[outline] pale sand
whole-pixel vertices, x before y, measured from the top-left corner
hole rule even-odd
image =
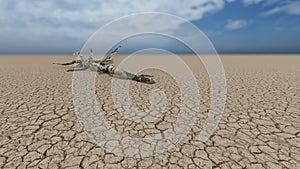
[[[196,62],[193,56],[183,56],[194,72],[200,87],[201,105],[197,123],[187,137],[174,148],[169,151],[154,157],[138,159],[116,156],[104,150],[104,148],[96,145],[87,135],[81,127],[75,114],[72,99],[72,73],[65,72],[68,67],[52,65],[52,62],[66,62],[74,59],[69,56],[55,56],[0,56],[0,132],[0,168],[7,168],[98,168],[213,168],[300,168],[300,55],[222,55],[221,59],[224,65],[227,82],[227,98],[225,111],[216,131],[207,142],[201,143],[196,140],[206,118],[209,106],[209,83],[207,74],[203,66]],[[110,76],[104,75],[97,76],[96,92],[102,111],[106,112],[105,117],[116,130],[132,137],[143,137],[163,131],[171,127],[178,113],[178,105],[180,101],[179,89],[172,77],[165,73],[155,70],[148,70],[147,73],[153,74],[157,84],[150,85],[132,82],[130,96],[135,106],[141,109],[147,109],[150,105],[147,99],[147,94],[152,89],[158,88],[165,91],[168,101],[167,111],[156,120],[147,124],[130,122],[120,115],[112,103],[110,92]],[[120,57],[116,57],[116,63],[120,62]]]

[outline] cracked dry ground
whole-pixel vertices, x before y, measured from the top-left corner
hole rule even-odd
[[[197,138],[206,119],[209,106],[209,86],[207,74],[202,65],[196,64],[192,56],[183,56],[194,72],[200,87],[201,101],[200,112],[197,113],[197,122],[185,138],[169,151],[156,156],[139,159],[119,156],[107,151],[93,142],[84,131],[75,114],[72,98],[72,73],[65,72],[66,68],[53,65],[50,63],[69,61],[74,58],[66,56],[0,56],[0,63],[0,133],[0,168],[6,168],[126,168],[283,168],[300,168],[300,66],[300,56],[293,55],[251,56],[226,55],[221,57],[225,70],[227,81],[227,96],[226,107],[221,120],[215,133],[204,143],[198,142]],[[96,94],[105,118],[113,128],[127,136],[139,138],[161,132],[171,127],[179,111],[178,106],[180,100],[179,89],[173,79],[164,72],[153,70],[146,70],[148,74],[153,74],[158,83],[151,85],[131,82],[130,89],[130,97],[134,106],[142,110],[149,108],[148,94],[153,89],[160,89],[165,92],[167,99],[167,107],[157,119],[148,123],[130,121],[121,115],[122,109],[114,107],[110,93],[110,83],[111,77],[107,75],[97,75],[96,82]],[[117,58],[117,63],[121,60]]]

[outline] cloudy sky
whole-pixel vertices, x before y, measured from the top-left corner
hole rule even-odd
[[[0,0],[0,54],[67,54],[81,49],[88,38],[96,31],[104,25],[112,21],[124,16],[141,12],[162,12],[172,14],[184,18],[194,24],[207,35],[219,53],[300,53],[300,0],[192,0],[158,0],[154,1],[134,0],[79,0],[75,1],[71,0]],[[169,23],[159,19],[156,24],[160,24],[162,29],[166,29]],[[127,53],[134,49],[134,45],[129,45],[132,47],[122,51]],[[152,42],[157,44],[161,40],[154,38],[150,38]],[[177,53],[186,52],[184,48],[177,48]],[[178,42],[169,43],[169,49]],[[140,21],[141,23],[148,24],[150,23]],[[141,43],[137,40],[132,42]]]

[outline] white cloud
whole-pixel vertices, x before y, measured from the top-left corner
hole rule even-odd
[[[244,4],[247,5],[258,4],[266,0],[243,0]]]
[[[247,26],[247,22],[244,20],[228,20],[227,23],[226,28],[229,30],[235,30],[240,29],[246,26]]]
[[[257,4],[264,3],[265,5],[269,5],[274,3],[280,0],[241,0],[243,4],[247,6]],[[237,0],[225,0],[230,3],[233,2],[237,2]]]
[[[223,9],[226,3],[234,2],[236,0],[200,0],[196,1],[176,0],[147,1],[137,0],[89,0],[91,1],[79,0],[75,1],[69,0],[45,0],[41,1],[23,0],[0,0],[0,36],[4,39],[9,39],[9,43],[0,44],[4,49],[9,45],[14,45],[15,41],[21,41],[30,43],[34,46],[39,46],[42,44],[51,46],[55,43],[75,43],[75,41],[83,43],[92,33],[105,24],[120,17],[130,14],[140,12],[163,12],[173,14],[184,18],[188,20],[198,20],[204,17],[206,14],[215,12]],[[178,26],[182,23],[173,23],[171,21],[158,18],[149,20],[140,20],[139,23],[151,27],[161,25],[155,29],[168,30],[177,25]],[[226,27],[229,30],[235,30],[246,26],[247,22],[243,20],[229,20]],[[243,0],[244,5],[258,4],[258,3],[275,1],[277,0]],[[108,33],[109,36],[125,31],[120,24],[120,27]],[[132,29],[141,29],[136,25],[131,25]],[[130,22],[126,28],[130,27]]]
[[[263,13],[263,15],[267,16],[270,15],[283,12],[291,15],[300,15],[300,1],[292,0],[291,1],[285,0],[279,1],[281,0],[241,0],[246,6],[258,4],[266,5],[266,6],[270,5],[277,4],[278,6],[268,11]],[[237,2],[237,0],[225,0],[229,3],[233,2]]]
[[[92,0],[88,1],[84,0],[42,0],[38,1],[26,0],[0,0],[0,43],[0,51],[8,50],[9,46],[14,46],[17,40],[35,46],[43,44],[50,46],[54,43],[72,43],[75,41],[83,43],[92,33],[105,24],[120,17],[130,14],[140,12],[163,12],[173,14],[184,18],[191,21],[201,19],[207,14],[215,12],[223,9],[226,3],[237,1],[238,0],[199,0],[195,1],[179,0],[166,0],[154,1],[132,0]],[[266,12],[265,15],[269,15],[281,12],[295,15],[300,13],[299,2],[278,7]],[[172,26],[178,26],[182,23],[169,23],[172,22],[158,18],[151,20],[152,24],[145,20],[140,20],[138,23],[151,26],[160,25],[157,29],[164,30],[168,30]],[[247,25],[245,20],[229,20],[226,28],[232,30],[241,28]],[[241,0],[246,5],[257,4],[261,3],[264,4],[277,2],[279,0]],[[137,24],[134,29],[138,29]],[[116,33],[121,30],[115,30]]]
[[[92,33],[105,24],[120,17],[133,13],[144,12],[163,12],[176,15],[184,18],[188,20],[197,20],[202,18],[205,14],[214,12],[220,10],[224,7],[224,0],[200,0],[196,1],[174,0],[147,1],[137,0],[117,0],[113,1],[109,0],[92,0],[88,1],[82,0],[75,1],[67,0],[45,0],[41,1],[23,0],[0,0],[0,37],[11,37],[23,41],[32,41],[32,37],[37,37],[42,40],[50,38],[55,38],[66,43],[68,38],[80,40],[84,42]],[[172,24],[168,24],[169,21],[161,20],[157,18],[156,22],[160,22],[161,26],[156,29],[168,29],[169,25],[175,26]],[[141,23],[152,25],[147,21],[141,20]],[[39,43],[34,41],[33,43]],[[158,25],[157,23],[153,25]]]
[[[204,14],[216,11],[222,9],[224,5],[224,0],[202,0],[196,1],[174,0],[148,1],[134,0],[117,0],[113,1],[109,0],[95,1],[86,1],[82,0],[78,1],[63,0],[42,1],[20,0],[13,0],[7,1],[1,0],[1,5],[0,7],[2,16],[7,16],[14,22],[24,21],[29,22],[33,22],[36,20],[43,20],[56,23],[60,23],[62,25],[65,23],[76,23],[102,24],[131,13],[142,12],[164,12],[176,15],[190,20],[201,19]],[[6,8],[6,6],[11,6],[10,8]]]
[[[300,2],[298,1],[291,1],[284,5],[280,6],[278,6],[270,10],[263,13],[264,16],[272,15],[278,13],[286,13],[292,15],[300,15]]]
[[[278,0],[266,0],[265,4],[268,5],[274,4],[275,3],[280,1]]]
[[[234,0],[225,0],[229,3],[236,1]]]

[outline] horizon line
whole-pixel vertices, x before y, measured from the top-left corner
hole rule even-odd
[[[231,52],[233,53],[216,53],[219,55],[300,55],[300,51],[299,53],[292,53],[294,52],[288,53],[283,53],[285,52],[280,53],[276,52],[276,53],[267,53],[260,52],[254,53],[246,53],[240,52],[242,53],[235,52]],[[44,55],[68,55],[72,56],[73,53],[0,53],[0,56],[9,55]],[[139,53],[139,55],[167,55],[167,53]],[[173,53],[171,54],[180,55],[193,55],[196,53]],[[117,55],[129,55],[133,53],[131,53],[121,53]],[[100,54],[94,53],[94,55],[106,55],[104,54]],[[212,54],[210,53],[202,53],[198,55],[205,54]]]

